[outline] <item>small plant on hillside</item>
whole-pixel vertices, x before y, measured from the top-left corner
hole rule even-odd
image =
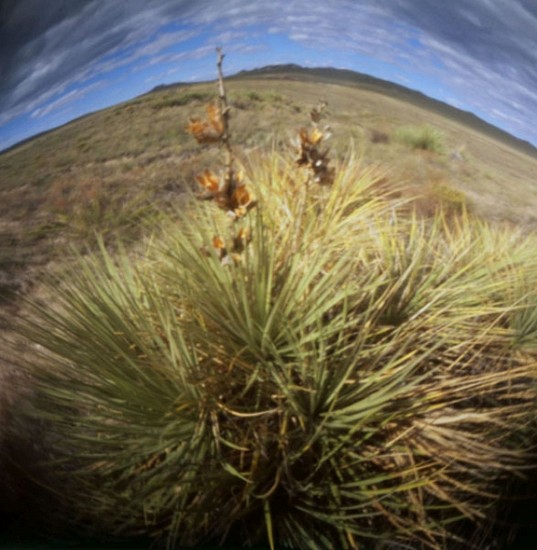
[[[399,128],[395,134],[397,139],[406,145],[414,149],[429,151],[437,153],[440,153],[444,151],[444,137],[441,131],[429,125],[424,125],[420,126],[407,126]]]
[[[257,206],[239,173],[229,133],[227,100],[221,76],[222,52],[218,52],[220,103],[207,109],[207,119],[191,119],[190,130],[200,142],[219,144],[225,153],[222,172],[200,174],[201,199],[155,234],[144,257],[136,262],[123,250],[113,258],[103,247],[101,254],[81,260],[67,281],[52,281],[58,290],[57,302],[47,307],[37,304],[21,330],[37,345],[33,358],[21,357],[21,364],[31,372],[36,387],[23,414],[48,423],[45,434],[63,513],[80,529],[123,536],[144,533],[166,540],[169,548],[210,542],[304,549],[413,548],[445,549],[467,544],[465,521],[485,534],[505,485],[528,468],[534,457],[536,380],[535,337],[535,242],[479,223],[464,214],[449,221],[440,214],[430,221],[403,214],[384,196],[374,195],[374,178],[351,155],[337,170],[328,166],[328,153],[321,145],[326,136],[312,113],[312,128],[299,130],[298,157],[275,154],[251,157],[242,168],[255,187]],[[234,259],[222,233],[233,243],[242,229],[251,236]]]
[[[448,218],[457,218],[469,211],[470,207],[466,195],[449,183],[431,181],[419,189],[409,202],[407,209],[414,211],[418,215],[424,217],[433,218],[441,212]]]

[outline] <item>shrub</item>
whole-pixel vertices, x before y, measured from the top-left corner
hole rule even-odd
[[[440,181],[437,182],[431,181],[422,188],[417,190],[409,200],[407,209],[415,211],[419,215],[425,217],[434,217],[441,210],[446,217],[461,216],[472,207],[465,194],[450,184]]]
[[[397,139],[406,145],[414,149],[424,150],[439,153],[444,150],[444,137],[441,131],[429,125],[423,125],[421,126],[407,126],[399,128],[395,134]]]
[[[247,98],[252,101],[263,101],[263,97],[258,92],[254,91],[250,91],[247,95]]]
[[[214,235],[228,235],[228,216],[208,202],[196,203],[153,238],[143,259],[134,262],[124,251],[113,259],[105,252],[80,262],[67,279],[55,283],[54,307],[36,306],[21,330],[38,345],[38,356],[23,364],[35,381],[35,393],[25,413],[48,423],[47,435],[64,516],[103,532],[130,535],[148,532],[173,544],[194,545],[210,540],[310,549],[404,546],[442,549],[457,542],[462,519],[481,526],[494,518],[494,505],[507,482],[530,465],[535,417],[535,273],[534,244],[463,216],[448,223],[439,215],[431,223],[396,215],[389,202],[373,195],[374,180],[349,157],[330,187],[305,184],[302,171],[289,159],[274,154],[252,160],[243,170],[255,186],[259,204],[242,222],[253,238],[238,262],[225,263],[214,246]]]
[[[369,134],[369,136],[371,143],[376,144],[385,144],[389,142],[390,138],[389,139],[389,134],[383,131],[375,129],[370,129]]]

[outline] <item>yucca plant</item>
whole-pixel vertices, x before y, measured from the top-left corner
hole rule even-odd
[[[390,197],[375,194],[375,179],[350,156],[337,171],[331,187],[310,185],[292,159],[272,153],[249,161],[244,176],[254,184],[259,206],[240,222],[252,239],[236,261],[223,263],[219,238],[230,241],[228,216],[208,202],[196,202],[155,234],[143,255],[133,258],[123,251],[82,259],[69,276],[52,284],[52,306],[36,305],[20,330],[38,346],[30,362],[22,357],[20,365],[29,371],[36,387],[24,415],[47,422],[47,443],[53,450],[53,487],[60,496],[62,515],[90,531],[119,535],[149,534],[173,547],[212,541],[307,549],[404,548],[447,548],[461,540],[464,521],[487,531],[506,482],[525,473],[534,458],[536,375],[534,298],[529,290],[535,278],[534,241],[496,230],[465,215],[448,221],[441,213],[431,222],[400,214]]]
[[[300,129],[295,162],[275,154],[253,160],[241,171],[230,141],[228,104],[222,76],[223,53],[218,50],[219,104],[207,107],[207,120],[192,117],[188,129],[199,142],[222,144],[226,161],[221,175],[206,171],[197,178],[203,194],[221,209],[197,205],[166,226],[136,263],[123,251],[83,260],[69,279],[53,283],[63,290],[53,309],[36,306],[21,331],[39,346],[39,358],[30,370],[37,388],[26,414],[50,425],[48,435],[58,482],[62,514],[92,532],[129,535],[148,533],[174,545],[195,545],[205,540],[256,542],[299,548],[381,548],[405,545],[439,548],[457,541],[460,521],[489,522],[505,481],[528,468],[533,450],[535,381],[533,292],[535,264],[528,253],[532,244],[511,233],[493,231],[465,214],[419,222],[375,191],[375,179],[350,156],[338,172],[330,164],[329,149],[320,147],[328,132],[317,127],[325,104],[311,111],[312,129]]]

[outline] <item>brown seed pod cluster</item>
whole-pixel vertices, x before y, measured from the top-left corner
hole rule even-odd
[[[326,101],[321,101],[317,107],[313,108],[310,113],[310,117],[312,125],[311,129],[305,128],[300,128],[298,138],[294,144],[298,152],[296,163],[299,166],[303,166],[309,169],[311,178],[314,182],[323,185],[331,185],[334,181],[335,173],[335,169],[330,166],[329,147],[323,147],[323,141],[327,140],[330,136],[329,127],[326,127],[321,131],[318,126],[327,105]]]
[[[187,131],[193,136],[199,144],[209,144],[221,142],[224,131],[224,127],[221,109],[218,105],[210,104],[206,106],[207,115],[207,119],[203,120],[197,117],[190,117]]]
[[[206,108],[206,119],[191,117],[186,129],[196,140],[200,144],[218,144],[222,146],[225,152],[225,165],[222,173],[218,175],[207,169],[195,178],[203,191],[197,196],[202,200],[213,200],[218,207],[227,212],[233,222],[245,217],[248,212],[258,204],[244,180],[242,173],[234,168],[235,158],[231,145],[229,122],[230,110],[224,85],[222,67],[224,56],[220,48],[217,48],[218,58],[217,62],[218,74],[219,104],[209,104]],[[226,246],[224,238],[218,235],[213,238],[212,244],[222,263],[240,262],[240,255],[251,240],[250,233],[245,227],[241,227],[237,230],[232,227],[231,246]]]
[[[255,207],[257,203],[249,189],[243,181],[243,177],[241,172],[234,173],[232,182],[225,177],[221,177],[206,169],[202,174],[198,175],[196,178],[204,192],[198,197],[203,200],[214,200],[219,207],[229,213],[233,220],[245,216],[248,211]]]

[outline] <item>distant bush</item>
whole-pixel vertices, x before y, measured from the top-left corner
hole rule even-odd
[[[461,191],[450,185],[444,184],[440,184],[435,186],[434,187],[432,193],[437,197],[441,204],[451,212],[462,213],[468,206],[468,201],[466,195]]]
[[[255,91],[251,91],[247,93],[247,98],[252,101],[263,101],[263,99],[262,95]]]
[[[443,152],[444,148],[444,135],[440,130],[428,125],[424,125],[422,126],[407,126],[399,128],[396,132],[395,135],[398,140],[411,148],[416,149],[425,150],[438,153]]]
[[[433,218],[441,211],[446,217],[459,216],[470,210],[470,205],[466,196],[463,192],[446,183],[437,182],[427,184],[414,195],[410,199],[408,206],[421,216]]]
[[[195,91],[197,92],[187,92],[180,95],[165,96],[157,99],[151,105],[154,110],[158,110],[187,105],[195,101],[206,102],[212,98],[212,94],[205,92]]]
[[[388,143],[389,141],[389,137],[388,133],[375,129],[371,129],[369,133],[370,139],[371,142],[375,144],[384,143]]]

